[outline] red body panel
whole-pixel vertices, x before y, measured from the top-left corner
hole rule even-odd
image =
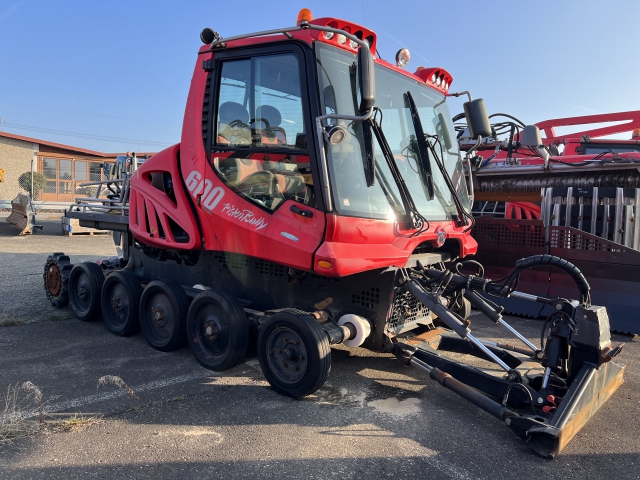
[[[216,245],[213,249],[243,254],[283,264],[296,269],[310,270],[314,253],[322,239],[325,227],[324,213],[301,205],[306,210],[314,211],[311,219],[292,213],[289,207],[297,202],[286,201],[273,213],[264,211],[229,188],[221,181],[209,166],[205,166],[204,181],[210,181],[214,190],[217,186],[224,193],[212,208],[208,208],[206,200],[200,197],[198,210],[201,214],[203,233],[206,245]]]
[[[178,249],[191,250],[200,248],[201,244],[200,237],[197,226],[192,214],[192,210],[180,179],[181,173],[177,167],[179,151],[178,144],[155,155],[138,169],[131,179],[130,210],[129,227],[135,238],[148,245],[168,249]],[[176,203],[163,191],[152,185],[150,174],[155,172],[171,174]],[[188,236],[188,242],[179,242],[175,239],[169,222],[169,218],[185,231]]]
[[[319,274],[327,276],[345,276],[368,270],[387,267],[404,267],[413,251],[418,245],[427,241],[436,241],[437,237],[436,231],[440,225],[445,229],[447,237],[460,241],[460,257],[476,254],[477,244],[473,238],[461,228],[456,228],[452,222],[432,222],[428,231],[416,237],[411,237],[408,231],[406,235],[394,231],[394,223],[389,221],[327,215],[327,230],[324,242],[315,254],[314,270]],[[318,262],[322,260],[327,261],[333,266],[328,269],[319,267]]]

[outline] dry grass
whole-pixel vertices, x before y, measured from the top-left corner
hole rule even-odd
[[[7,314],[0,317],[0,327],[7,327],[27,324],[34,322],[9,314]]]
[[[6,392],[3,396],[2,410],[0,413],[0,444],[7,443],[13,439],[32,434],[38,432],[45,423],[43,405],[43,395],[39,388],[30,382],[26,382],[8,387]],[[28,416],[33,416],[23,412],[33,412],[34,410],[38,417],[37,422],[27,420]]]
[[[129,395],[138,400],[140,400],[135,393],[133,389],[126,384],[120,377],[111,375],[107,375],[102,377],[98,379],[98,387],[101,385],[105,385],[112,384],[117,386],[125,390]]]
[[[101,416],[85,416],[81,414],[77,413],[72,416],[59,422],[58,425],[59,430],[67,432],[76,432],[82,430],[87,427],[94,424],[102,422]]]

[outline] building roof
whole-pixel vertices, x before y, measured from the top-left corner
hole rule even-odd
[[[99,157],[112,158],[125,153],[126,152],[114,153],[107,153],[90,150],[68,145],[52,142],[45,140],[13,134],[11,133],[0,131],[0,137],[4,137],[42,145],[44,145],[60,149],[68,150],[72,152]],[[136,152],[136,155],[141,156],[151,156],[156,152]]]

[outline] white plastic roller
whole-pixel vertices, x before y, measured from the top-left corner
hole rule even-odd
[[[346,346],[352,348],[362,345],[371,332],[371,326],[368,320],[360,316],[352,314],[345,314],[338,321],[338,325],[342,326],[348,323],[352,324],[356,330],[356,334],[354,338],[341,342]]]

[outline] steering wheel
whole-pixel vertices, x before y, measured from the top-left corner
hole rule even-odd
[[[236,119],[227,124],[232,128],[242,128],[249,129],[249,125],[248,125],[241,120],[240,119]]]
[[[218,132],[218,143],[223,143],[225,142],[220,142],[220,138],[224,140],[228,143],[232,143],[236,145],[251,145],[251,140],[240,135],[236,135],[230,130],[234,128],[237,129],[244,129],[250,132],[250,127],[245,123],[241,120],[235,119],[228,124],[223,130]],[[224,131],[224,135],[222,134]]]
[[[271,138],[275,137],[276,133],[272,128],[270,125],[269,121],[265,118],[264,117],[261,117],[250,120],[250,124],[253,125],[255,130],[255,123],[258,122],[263,122],[264,124],[264,129],[266,132],[268,137]]]
[[[235,188],[245,195],[255,199],[254,196],[268,196],[270,200],[274,198],[274,186],[276,179],[274,174],[265,170],[260,170],[249,175],[236,185]]]

